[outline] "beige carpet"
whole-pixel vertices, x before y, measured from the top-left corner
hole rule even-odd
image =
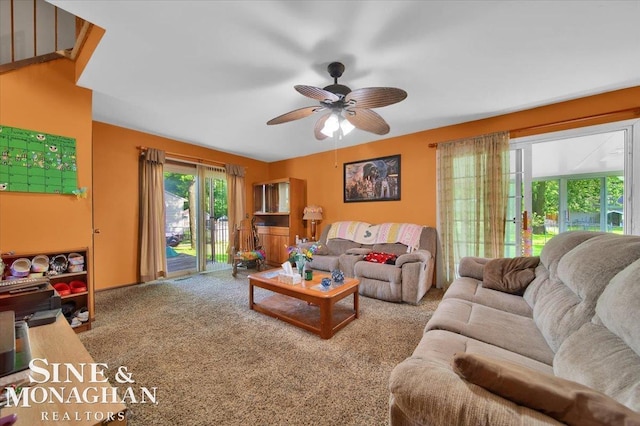
[[[95,360],[109,364],[108,377],[113,378],[117,367],[126,366],[136,380],[135,387],[157,387],[158,405],[130,405],[130,425],[382,425],[387,423],[388,377],[394,366],[410,355],[420,339],[425,325],[442,296],[442,291],[431,289],[419,306],[394,304],[364,297],[360,298],[360,317],[327,341],[279,320],[248,309],[248,283],[245,274],[232,279],[229,271],[220,271],[184,279],[112,290],[96,293],[96,319],[92,330],[78,335]],[[259,290],[256,294],[256,301],[270,293]]]

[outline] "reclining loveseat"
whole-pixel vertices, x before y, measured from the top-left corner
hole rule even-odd
[[[319,248],[309,265],[313,270],[330,272],[337,269],[342,271],[347,277],[356,277],[360,280],[359,294],[391,302],[404,302],[416,305],[433,285],[437,242],[437,233],[434,228],[405,223],[386,223],[375,225],[364,222],[344,221],[325,226],[318,242]]]

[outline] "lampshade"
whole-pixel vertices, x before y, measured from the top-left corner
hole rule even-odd
[[[313,205],[304,208],[303,215],[303,220],[322,220],[323,216],[322,217],[323,210],[322,212],[322,207]]]
[[[347,120],[343,116],[336,112],[333,112],[326,121],[321,131],[325,136],[330,137],[334,136],[334,133],[340,128],[343,136],[351,132],[355,127]]]

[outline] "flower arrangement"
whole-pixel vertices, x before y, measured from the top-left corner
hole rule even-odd
[[[289,261],[311,261],[314,255],[319,248],[320,244],[315,243],[307,248],[299,246],[288,246],[287,249],[289,256]]]

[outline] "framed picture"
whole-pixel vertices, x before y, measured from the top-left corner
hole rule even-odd
[[[391,201],[400,200],[401,178],[401,159],[399,154],[393,156],[383,157],[348,163],[344,163],[344,202],[387,201]]]

